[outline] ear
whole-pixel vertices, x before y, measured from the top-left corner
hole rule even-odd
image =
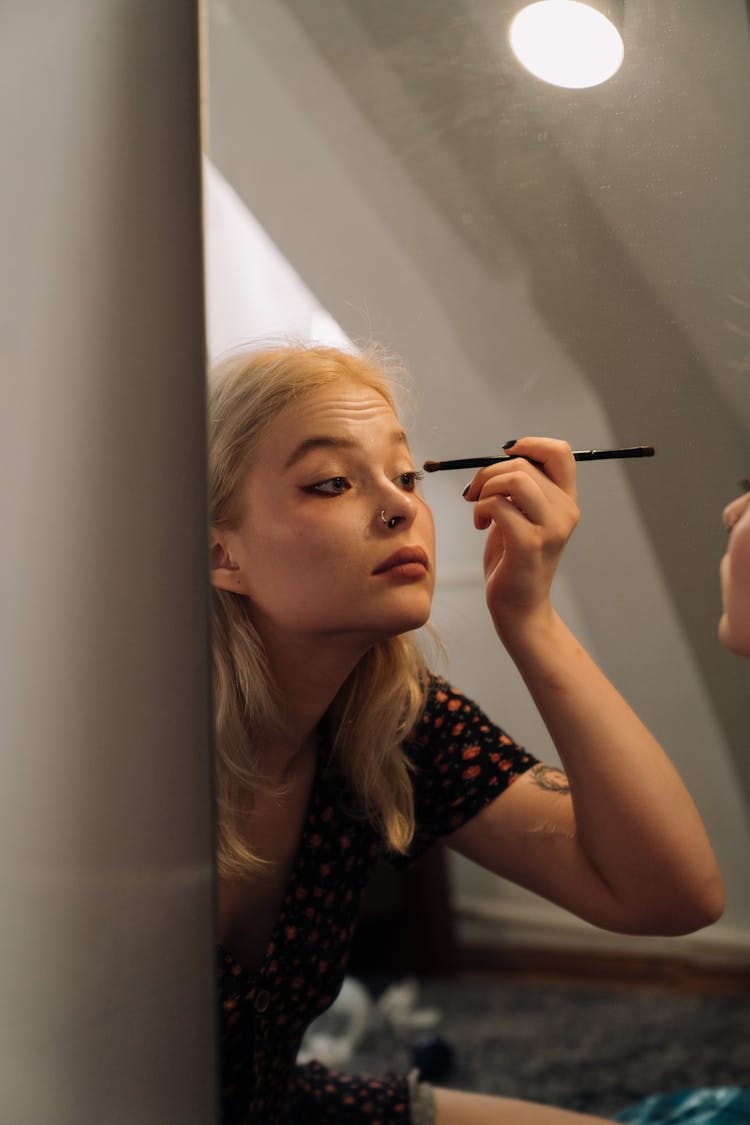
[[[248,593],[239,564],[233,559],[224,543],[212,534],[210,553],[210,568],[211,582],[214,587],[234,593]]]

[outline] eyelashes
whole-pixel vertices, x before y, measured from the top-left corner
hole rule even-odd
[[[336,496],[341,495],[351,487],[345,477],[336,476],[317,482],[309,487],[306,491],[316,494],[330,496]]]
[[[423,479],[424,475],[423,471],[417,471],[416,470],[400,474],[398,479],[404,482],[404,486],[407,491],[413,491],[415,488],[417,483]]]
[[[342,476],[336,476],[316,482],[305,490],[318,495],[332,496],[341,496],[350,489],[351,485],[347,478]],[[423,479],[423,472],[414,470],[398,474],[395,479],[406,492],[415,492],[417,482]]]

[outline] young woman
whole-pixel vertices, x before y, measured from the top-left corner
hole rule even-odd
[[[465,495],[467,522],[485,534],[486,601],[498,636],[518,667],[559,751],[565,773],[537,761],[462,695],[429,671],[411,634],[428,621],[435,577],[434,525],[396,409],[390,379],[374,354],[357,357],[327,347],[290,346],[236,356],[214,373],[210,401],[211,563],[215,602],[214,628],[224,1123],[391,1122],[562,1124],[592,1120],[541,1105],[428,1088],[414,1075],[360,1080],[330,1073],[317,1063],[298,1067],[294,1062],[304,1028],[334,1000],[342,982],[360,893],[380,855],[405,864],[438,838],[490,870],[549,898],[599,926],[622,932],[672,934],[694,930],[716,920],[722,908],[721,879],[696,808],[662,749],[560,620],[550,602],[550,587],[561,551],[577,522],[575,463],[565,442],[528,436],[514,445],[518,458],[477,471]]]
[[[729,650],[741,656],[750,657],[750,489],[730,502],[724,509],[723,522],[729,536],[726,551],[720,563],[720,575],[723,609],[718,628],[719,639]]]

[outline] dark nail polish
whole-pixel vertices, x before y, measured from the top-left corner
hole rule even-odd
[[[512,439],[507,441],[502,445],[502,449],[506,450],[513,447],[516,443],[518,439]]]
[[[465,498],[471,486],[471,482],[470,481],[463,490],[461,495]]]

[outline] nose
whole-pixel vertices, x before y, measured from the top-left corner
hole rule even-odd
[[[377,522],[390,530],[407,528],[412,525],[416,516],[417,505],[412,495],[397,487],[393,487],[383,494],[381,502],[382,506],[377,512]]]

